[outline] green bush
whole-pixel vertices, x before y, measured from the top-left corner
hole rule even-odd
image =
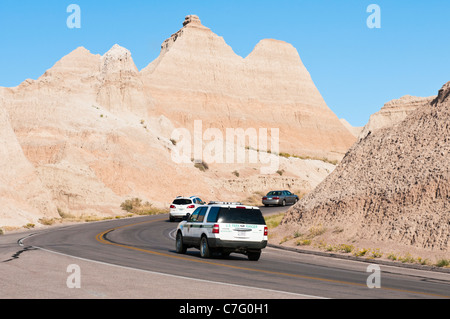
[[[449,267],[450,265],[450,260],[448,259],[441,259],[437,261],[436,266],[439,267]]]

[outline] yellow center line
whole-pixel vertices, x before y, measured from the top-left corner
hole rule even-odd
[[[96,240],[100,243],[137,251],[159,256],[199,263],[229,268],[234,269],[267,274],[304,279],[312,280],[331,283],[347,285],[361,287],[369,289],[366,284],[356,283],[344,281],[308,276],[267,270],[244,267],[225,264],[203,260],[165,253],[155,251],[131,246],[112,242],[105,239],[105,235],[116,230],[135,226],[145,224],[159,222],[167,219],[158,219],[156,220],[148,221],[125,225],[109,229],[96,235]],[[406,293],[423,295],[442,298],[450,298],[450,296],[445,296],[437,294],[413,291],[386,287],[381,287],[380,289]]]

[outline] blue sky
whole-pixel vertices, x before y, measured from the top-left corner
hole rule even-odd
[[[129,49],[138,68],[142,69],[158,56],[161,43],[180,28],[186,14],[197,14],[205,25],[224,38],[237,54],[246,57],[261,39],[272,38],[287,41],[295,46],[319,90],[330,108],[341,118],[345,118],[354,126],[364,126],[371,114],[378,111],[387,101],[407,94],[421,96],[435,95],[444,83],[450,80],[450,18],[450,0],[415,1],[411,0],[302,0],[254,1],[248,0],[204,1],[98,0],[49,0],[45,1],[29,0],[0,0],[0,86],[11,87],[18,85],[27,78],[36,79],[62,57],[79,46],[84,46],[93,53],[103,54],[117,43]],[[81,7],[81,29],[69,29],[65,23],[70,14],[65,10],[73,2]],[[381,29],[368,29],[366,22],[370,14],[365,11],[372,2],[381,8]]]

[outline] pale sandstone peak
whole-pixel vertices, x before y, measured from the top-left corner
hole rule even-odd
[[[99,71],[99,63],[101,56],[93,54],[90,51],[83,47],[79,47],[58,61],[48,72],[53,73],[58,73],[71,72],[79,74],[82,73],[95,73]]]
[[[122,112],[127,111],[143,117],[147,117],[149,111],[153,106],[153,101],[150,95],[145,90],[141,76],[133,60],[129,50],[116,44],[101,57],[101,80],[100,87],[97,94],[97,98],[96,102],[103,106],[110,111],[117,112]]]
[[[408,95],[406,95],[400,98],[392,100],[384,104],[380,111],[372,114],[368,122],[359,134],[359,139],[366,137],[369,133],[374,133],[383,128],[396,125],[402,121],[412,112],[418,108],[430,103],[437,96],[423,97],[419,97]]]
[[[233,49],[227,44],[223,38],[214,33],[208,28],[202,25],[198,16],[191,15],[186,17],[182,28],[162,43],[159,57],[152,62],[145,68],[141,72],[147,76],[152,74],[158,67],[160,72],[165,72],[165,67],[159,68],[160,64],[163,59],[169,64],[172,63],[174,68],[176,66],[179,72],[183,72],[182,64],[185,60],[196,59],[196,64],[200,63],[204,60],[206,65],[210,59],[217,60],[218,56],[222,59],[231,59],[235,63],[241,63],[242,58],[234,53]],[[189,72],[192,70],[185,70]]]
[[[131,53],[129,50],[117,44],[115,44],[108,52],[103,55],[101,60],[102,68],[102,72],[115,71],[130,71],[139,72],[132,58]]]
[[[202,24],[198,16],[196,15],[188,15],[187,17],[186,15],[185,21],[183,23],[183,27],[185,27],[189,25],[189,27],[194,26],[202,26]]]

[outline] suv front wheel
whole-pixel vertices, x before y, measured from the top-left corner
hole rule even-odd
[[[181,233],[182,232],[178,232],[176,238],[176,252],[179,254],[185,254],[187,250],[187,248],[183,241],[183,237]]]

